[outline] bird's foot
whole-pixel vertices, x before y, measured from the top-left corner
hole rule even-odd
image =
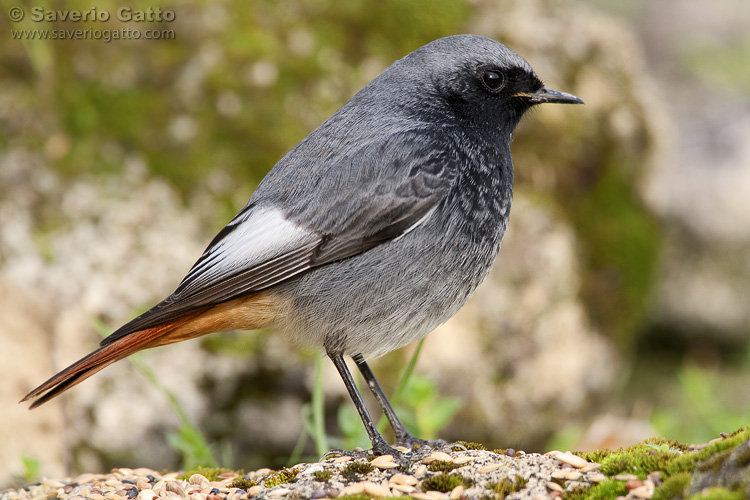
[[[331,450],[324,455],[321,460],[336,458],[344,456],[350,457],[354,460],[364,460],[371,461],[372,457],[391,456],[393,462],[404,470],[408,470],[415,460],[408,451],[402,451],[394,447],[389,446],[385,441],[378,441],[373,443],[373,448],[369,450],[358,449],[352,450],[341,450],[337,449]],[[409,446],[404,447],[409,449]]]

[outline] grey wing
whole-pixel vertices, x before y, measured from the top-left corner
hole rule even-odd
[[[454,180],[455,170],[451,165],[435,165],[447,161],[442,155],[430,155],[431,160],[418,156],[416,163],[396,169],[396,178],[360,178],[356,187],[341,186],[336,192],[331,192],[322,200],[313,189],[303,201],[308,208],[318,206],[318,217],[300,218],[301,211],[280,202],[251,201],[214,239],[172,295],[145,313],[123,326],[103,341],[103,346],[131,333],[162,324],[192,311],[263,290],[308,270],[367,251],[377,245],[404,235],[424,220],[447,194]]]

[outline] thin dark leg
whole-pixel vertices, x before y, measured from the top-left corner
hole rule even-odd
[[[396,439],[396,444],[411,448],[416,445],[421,446],[429,446],[435,449],[449,444],[442,440],[425,440],[412,436],[407,430],[396,414],[373,373],[361,354],[352,357],[371,391],[384,412],[394,432]]]
[[[370,368],[361,354],[352,356],[356,364],[363,377],[378,403],[381,407],[393,430],[398,444],[400,444],[415,439],[407,430],[398,417]]]
[[[371,417],[357,388],[353,378],[345,363],[342,355],[328,353],[328,355],[337,369],[361,418],[373,446],[373,451],[379,454],[393,454],[394,450],[388,446],[384,439],[378,431]]]

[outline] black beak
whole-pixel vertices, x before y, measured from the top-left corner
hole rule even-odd
[[[534,104],[543,103],[583,104],[584,102],[574,95],[563,92],[542,87],[542,88],[534,92],[527,92],[516,94],[519,97],[525,98],[530,102]]]

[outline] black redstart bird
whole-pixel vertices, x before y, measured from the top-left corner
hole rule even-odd
[[[510,144],[515,127],[528,108],[540,103],[583,103],[575,96],[546,88],[524,58],[494,40],[471,34],[441,38],[420,48],[391,65],[281,159],[258,186],[246,207],[216,236],[173,294],[102,341],[99,348],[31,391],[22,401],[38,397],[31,408],[41,405],[114,362],[140,350],[186,340],[219,331],[276,327],[301,344],[323,349],[336,366],[368,432],[375,453],[401,455],[379,435],[342,356],[351,355],[392,426],[399,445],[431,444],[411,436],[397,417],[366,362],[367,357],[379,356],[418,340],[459,311],[487,275],[497,255],[508,221],[512,195],[513,171]]]

